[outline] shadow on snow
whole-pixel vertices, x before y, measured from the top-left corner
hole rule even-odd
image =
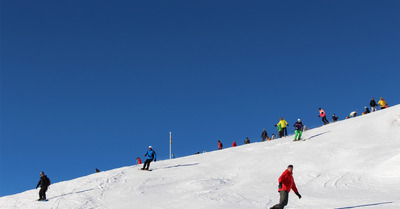
[[[190,164],[182,164],[176,165],[165,167],[163,167],[163,169],[174,168],[178,167],[182,167],[191,166],[197,165],[200,163],[194,163]]]
[[[53,199],[66,196],[69,195],[82,193],[94,190],[95,189],[86,189],[88,190],[84,190],[76,192],[72,192],[60,195],[50,198],[47,199],[50,199],[48,200]]]
[[[392,202],[383,202],[381,203],[376,203],[363,205],[353,206],[348,207],[334,208],[335,209],[348,209],[357,208],[366,207],[379,205],[388,204],[394,203]]]

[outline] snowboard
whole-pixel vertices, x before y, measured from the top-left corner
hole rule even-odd
[[[141,168],[141,169],[138,170],[145,171],[152,171],[152,169],[146,170],[145,170]]]
[[[39,202],[47,202],[48,200],[49,199],[46,199],[42,200],[36,200]]]

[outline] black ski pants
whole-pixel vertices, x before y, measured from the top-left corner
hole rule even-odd
[[[326,123],[327,124],[329,124],[329,122],[326,118],[326,116],[325,116],[321,118],[323,119],[322,120],[325,126]]]
[[[40,191],[39,192],[39,199],[44,200],[46,199],[46,192],[48,188],[46,187],[41,187]]]
[[[278,192],[280,193],[280,200],[279,204],[277,204],[270,208],[271,209],[283,209],[288,203],[288,199],[289,195],[287,191],[282,191]]]
[[[143,169],[144,169],[148,170],[151,162],[152,162],[153,159],[148,159],[144,162]]]
[[[287,127],[283,128],[282,129],[283,133],[284,131],[284,136],[287,136]]]

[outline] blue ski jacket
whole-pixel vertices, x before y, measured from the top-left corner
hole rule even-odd
[[[146,152],[145,155],[146,157],[147,155],[147,159],[153,159],[151,160],[156,159],[156,152],[154,150],[150,150]]]
[[[295,130],[299,130],[302,131],[303,126],[302,122],[297,122],[294,124]]]

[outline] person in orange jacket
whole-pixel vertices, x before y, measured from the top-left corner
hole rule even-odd
[[[383,97],[380,97],[380,99],[378,103],[379,106],[380,104],[380,108],[383,109],[387,108],[387,104],[385,100],[383,100]]]
[[[297,189],[292,175],[293,175],[293,165],[289,165],[287,169],[283,172],[278,181],[279,181],[278,191],[280,194],[280,202],[269,209],[282,209],[286,206],[288,202],[289,193],[292,189],[293,190],[300,200],[301,196],[298,191]]]
[[[137,157],[137,163],[138,165],[142,164],[142,162],[140,158],[141,157]]]
[[[318,117],[322,117],[322,122],[323,120],[324,125],[329,124],[329,122],[326,118],[326,115],[323,109],[319,108],[319,113],[320,113]]]
[[[237,145],[235,140],[232,145],[232,147],[236,147]]]

